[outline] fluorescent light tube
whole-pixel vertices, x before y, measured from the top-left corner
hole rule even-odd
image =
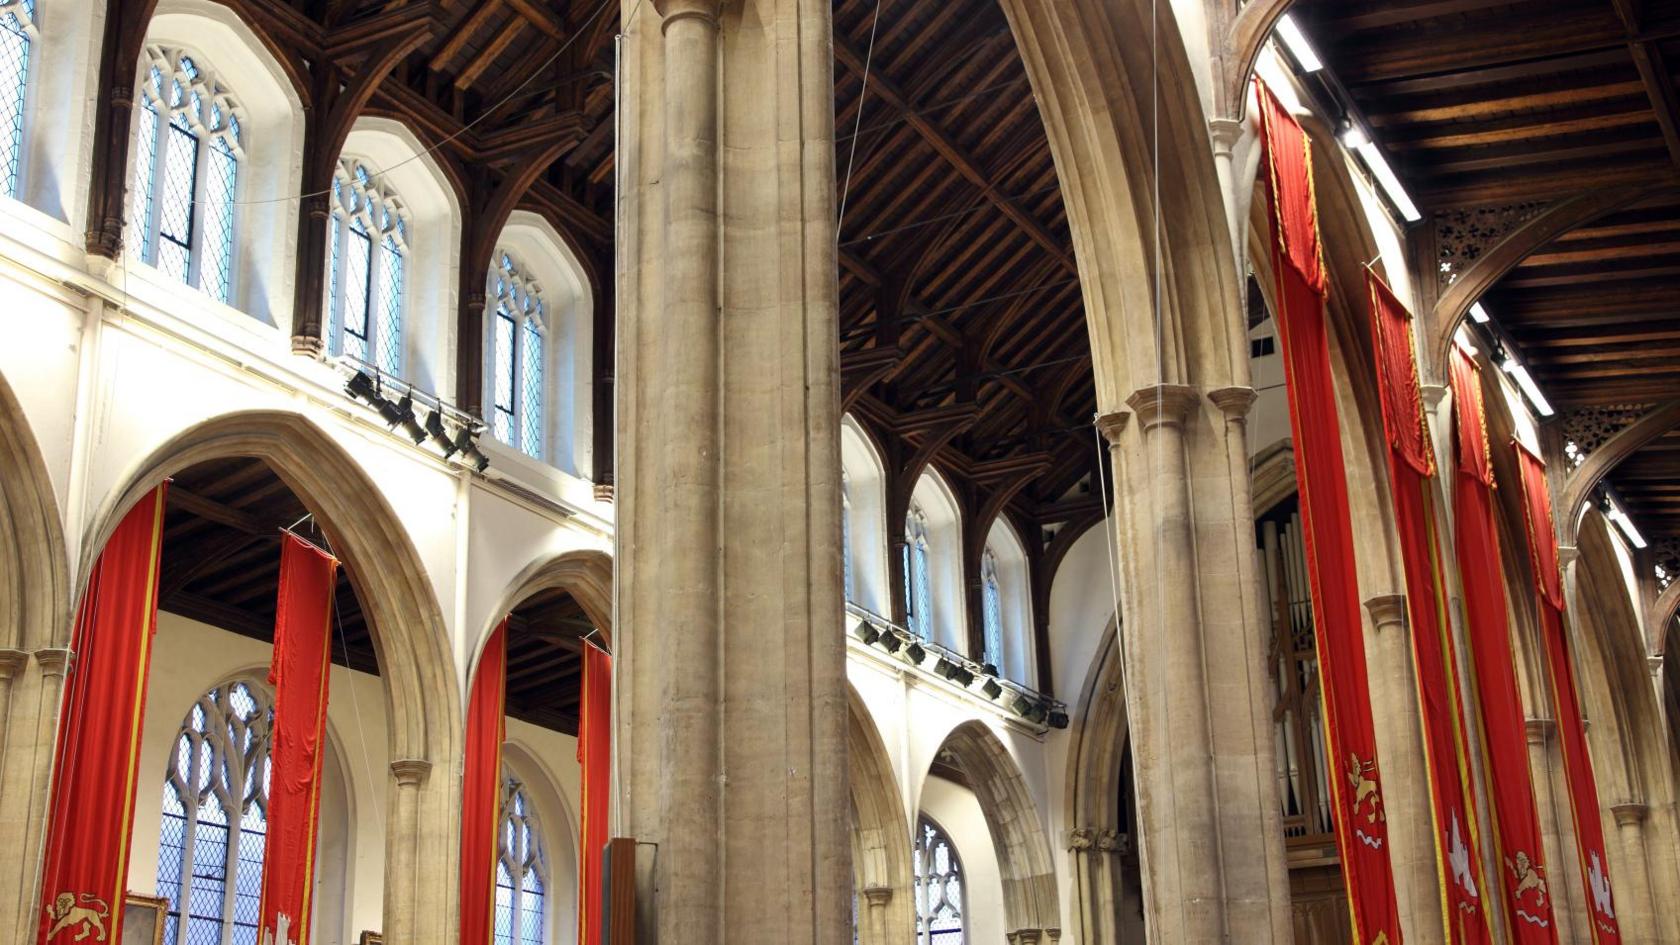
[[[1511,375],[1525,395],[1542,416],[1548,417],[1553,415],[1554,411],[1525,367],[1514,356],[1508,355],[1501,367],[1507,374]]]
[[[1647,547],[1647,543],[1620,505],[1612,499],[1610,518],[1618,527],[1630,543],[1637,549],[1643,549]]]
[[[1373,142],[1367,141],[1355,149],[1390,200],[1408,223],[1416,222],[1421,219],[1421,214],[1388,164]]]
[[[1470,307],[1469,312],[1472,319],[1477,323],[1484,324],[1490,322],[1490,315],[1479,300]]]
[[[1323,63],[1307,38],[1293,19],[1291,14],[1285,13],[1277,22],[1275,31],[1303,73],[1313,73],[1323,69]]]

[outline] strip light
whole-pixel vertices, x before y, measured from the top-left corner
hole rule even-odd
[[[1469,310],[1469,314],[1474,321],[1479,324],[1486,324],[1491,320],[1491,316],[1482,303],[1478,301],[1471,306]]]
[[[1648,547],[1647,543],[1630,518],[1615,499],[1609,496],[1610,511],[1607,517],[1616,524],[1628,541],[1637,549],[1644,549]]]
[[[1383,190],[1407,223],[1415,223],[1423,217],[1374,143],[1368,139],[1355,149]]]
[[[1290,14],[1286,13],[1276,22],[1276,35],[1280,38],[1301,71],[1310,74],[1324,69],[1323,63],[1308,39]]]
[[[1512,354],[1507,353],[1501,368],[1514,379],[1525,395],[1542,416],[1551,417],[1555,411],[1544,396],[1527,370]]]

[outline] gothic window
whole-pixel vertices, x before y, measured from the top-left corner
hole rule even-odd
[[[855,601],[853,575],[853,557],[851,543],[851,524],[852,506],[850,498],[850,488],[849,475],[843,468],[841,472],[842,498],[842,543],[844,595],[847,602]]]
[[[492,383],[491,426],[496,438],[536,459],[544,458],[544,344],[547,327],[545,308],[540,288],[506,251],[498,251],[490,276],[489,293],[494,302],[487,355]]]
[[[963,917],[964,902],[962,869],[955,847],[941,828],[924,814],[919,819],[912,858],[917,919],[917,945],[963,945],[965,939]]]
[[[336,356],[344,356],[375,367],[384,373],[401,376],[403,369],[403,329],[405,268],[408,251],[408,219],[402,201],[376,184],[366,166],[348,159],[341,161],[333,179],[329,218],[327,276],[324,304],[328,315],[330,351]]]
[[[981,565],[983,616],[983,648],[982,662],[996,668],[1003,666],[1003,636],[1002,599],[997,558],[992,549],[988,545],[983,555]]]
[[[229,302],[233,264],[234,204],[239,163],[243,156],[240,107],[206,67],[180,49],[148,46],[138,113],[135,170],[135,221],[140,260],[222,302]]]
[[[256,945],[263,868],[269,772],[268,765],[273,709],[270,694],[243,682],[229,680],[197,699],[181,725],[166,774],[157,871],[158,894],[170,903],[162,936],[166,945]]]
[[[505,774],[501,810],[501,825],[499,833],[494,928],[494,945],[545,945],[545,917],[546,861],[536,821],[522,783],[511,774]]]
[[[38,34],[35,22],[35,0],[3,0],[0,4],[0,186],[7,197],[17,195],[22,152],[24,113],[32,45]]]
[[[906,520],[905,541],[902,564],[904,572],[905,598],[908,628],[923,639],[929,638],[932,632],[931,582],[929,560],[929,529],[926,515],[918,506],[912,506]]]

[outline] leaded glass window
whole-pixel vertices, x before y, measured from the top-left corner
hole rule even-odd
[[[142,72],[136,143],[134,220],[138,231],[139,259],[225,303],[229,300],[232,280],[235,200],[239,162],[243,156],[241,124],[243,112],[228,90],[220,84],[204,64],[180,49],[150,46]]]
[[[376,184],[373,175],[357,160],[343,159],[333,177],[330,207],[325,308],[328,315],[330,353],[374,366],[388,375],[403,375],[404,276],[408,249],[408,218],[401,200]]]
[[[912,860],[914,877],[918,945],[963,945],[965,940],[963,920],[964,899],[962,869],[955,847],[941,828],[924,814],[919,819]]]
[[[268,763],[274,708],[269,693],[241,681],[228,681],[210,690],[196,701],[181,724],[165,777],[157,875],[158,894],[170,903],[162,936],[166,945],[257,945],[269,782]]]
[[[851,540],[851,520],[852,508],[849,495],[849,474],[843,469],[841,473],[842,497],[842,544],[843,568],[843,586],[845,599],[849,602],[854,600],[853,566]]]
[[[494,926],[494,945],[542,945],[545,941],[545,918],[546,860],[536,820],[522,783],[510,774],[505,774],[501,806],[501,825],[499,833]]]
[[[926,514],[918,507],[913,505],[906,519],[905,542],[902,562],[904,574],[906,611],[908,628],[923,639],[929,638],[932,631],[931,581],[929,558],[929,535]]]
[[[15,197],[18,191],[19,174],[23,150],[22,146],[26,97],[32,46],[38,35],[35,20],[35,0],[4,0],[0,5],[0,184],[6,196]]]
[[[487,356],[491,380],[491,428],[496,438],[536,459],[544,459],[545,363],[546,311],[541,289],[508,251],[498,251],[490,276],[489,295],[494,302]]]
[[[998,668],[1003,666],[1003,635],[1001,590],[998,563],[994,553],[989,546],[983,554],[981,566],[983,609],[983,647],[982,662]]]

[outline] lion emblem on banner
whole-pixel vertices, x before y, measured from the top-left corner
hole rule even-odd
[[[77,905],[77,895],[66,891],[58,894],[53,901],[45,907],[48,917],[53,923],[45,938],[49,943],[63,932],[79,927],[79,932],[74,937],[74,941],[82,941],[92,934],[96,936],[94,941],[103,942],[107,940],[107,930],[105,921],[110,915],[109,906],[106,902],[90,894],[83,893],[80,898],[83,905]]]
[[[1367,823],[1374,823],[1387,821],[1376,775],[1376,761],[1363,762],[1356,753],[1350,752],[1346,776],[1352,788],[1352,803],[1355,817],[1364,811]]]

